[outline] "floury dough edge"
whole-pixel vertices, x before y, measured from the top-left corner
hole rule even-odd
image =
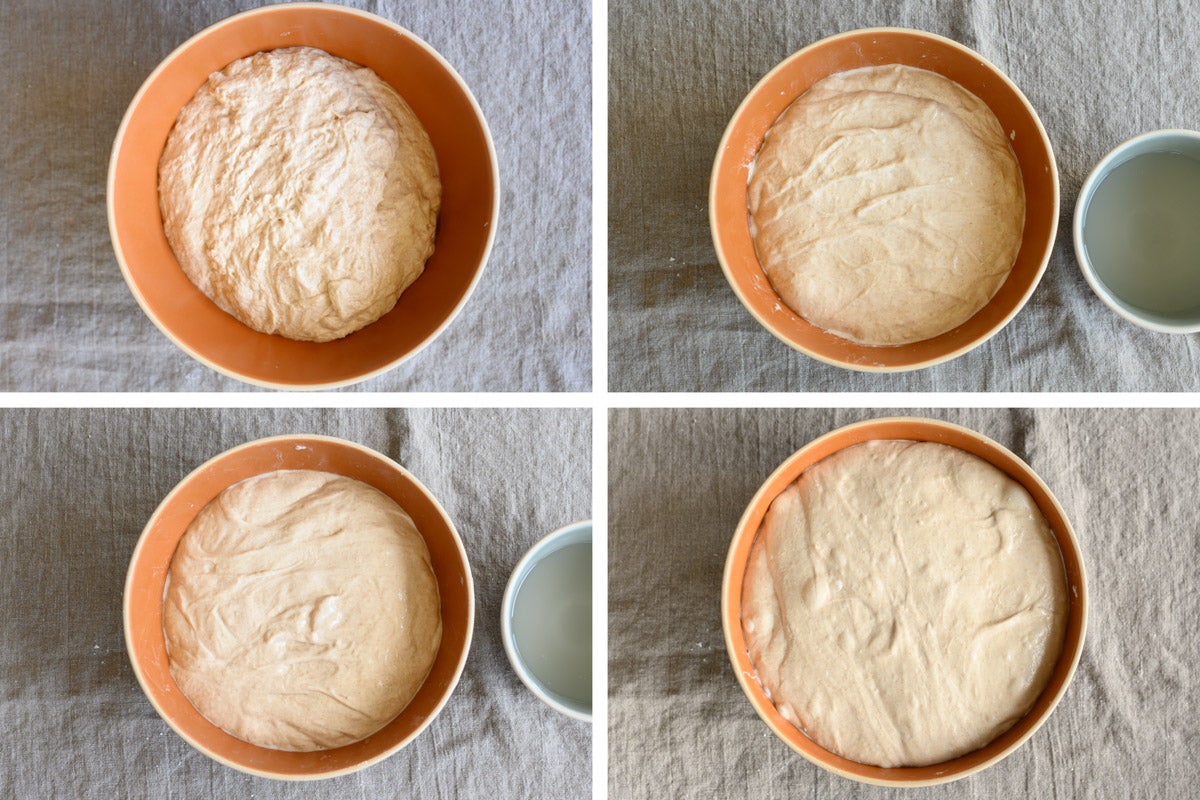
[[[171,674],[186,698],[210,721],[241,740],[272,749],[307,752],[337,747],[364,739],[398,716],[427,678],[439,648],[442,628],[439,592],[426,545],[409,516],[389,497],[362,482],[329,473],[302,470],[269,472],[228,487],[201,511],[185,533],[172,560],[164,602],[164,624]]]
[[[748,202],[758,258],[772,285],[787,306],[813,324],[864,345],[897,345],[927,340],[965,323],[995,295],[1013,268],[1021,244],[1025,218],[1025,198],[1020,169],[1004,131],[986,104],[955,82],[933,72],[898,64],[839,72],[817,82],[788,107],[768,131],[748,184]]]
[[[405,101],[372,71],[314,48],[283,48],[241,59],[212,75],[180,113],[159,163],[159,196],[166,237],[187,277],[221,308],[254,330],[298,340],[322,342],[341,338],[377,320],[393,308],[401,293],[420,275],[433,250],[441,188],[435,154],[427,133]]]
[[[752,548],[743,587],[743,629],[758,679],[781,714],[824,748],[856,762],[884,767],[923,766],[940,763],[983,747],[1017,723],[1043,690],[1061,653],[1067,617],[1067,592],[1061,556],[1049,525],[1026,490],[990,463],[952,447],[931,443],[875,441],[845,449],[810,467],[771,504]]]

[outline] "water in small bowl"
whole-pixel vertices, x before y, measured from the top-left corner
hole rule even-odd
[[[548,554],[536,563],[518,587],[512,609],[511,624],[515,647],[526,667],[545,689],[571,704],[591,708],[591,559],[592,549],[590,541],[566,545]]]
[[[1177,152],[1144,152],[1112,168],[1097,187],[1084,213],[1083,244],[1096,274],[1112,294],[1129,305],[1166,318],[1192,318],[1200,308],[1200,160]]]

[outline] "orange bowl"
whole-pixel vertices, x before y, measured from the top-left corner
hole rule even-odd
[[[861,371],[888,372],[923,368],[954,358],[986,342],[1010,321],[1033,293],[1048,263],[1056,234],[1059,208],[1058,174],[1050,142],[1037,114],[1022,93],[1003,73],[972,50],[949,39],[921,31],[893,28],[853,30],[818,41],[787,58],[758,83],[737,109],[717,150],[710,187],[710,226],[718,259],[735,294],[760,324],[789,346],[825,363]],[[1009,137],[1021,171],[1027,206],[1023,240],[1011,274],[988,304],[962,325],[929,340],[898,346],[866,346],[821,329],[793,312],[774,291],[758,260],[749,225],[746,184],[766,132],[794,100],[821,79],[838,72],[882,64],[900,64],[934,71],[958,83],[988,104]]]
[[[462,674],[471,639],[474,613],[473,585],[466,554],[455,527],[440,504],[419,481],[391,459],[365,447],[338,439],[311,434],[259,439],[224,452],[196,468],[169,493],[148,521],[131,558],[124,594],[124,621],[126,644],[135,675],[155,710],[189,744],[220,763],[251,774],[272,778],[301,780],[331,777],[361,769],[399,751],[428,725],[443,707]],[[326,471],[358,479],[387,494],[408,512],[428,546],[440,594],[443,629],[441,644],[430,673],[408,706],[384,728],[362,741],[334,749],[311,752],[286,752],[256,746],[230,735],[203,717],[181,692],[170,674],[163,625],[163,599],[168,572],[177,544],[198,512],[226,487],[250,477],[279,469],[308,469]]]
[[[755,710],[777,736],[806,759],[835,774],[866,783],[885,785],[916,786],[946,783],[980,771],[1011,754],[1043,724],[1062,697],[1076,670],[1082,651],[1087,621],[1088,594],[1081,551],[1065,512],[1045,484],[1024,461],[998,443],[971,430],[942,421],[913,418],[882,418],[841,427],[807,444],[776,469],[751,500],[735,531],[727,559],[722,587],[721,610],[726,645],[739,683]],[[1029,711],[1011,728],[983,748],[946,762],[923,767],[884,768],[851,761],[820,746],[783,717],[763,690],[750,659],[741,623],[743,583],[751,548],[770,503],[811,465],[847,447],[877,439],[928,441],[953,446],[987,460],[1019,483],[1029,492],[1050,524],[1062,556],[1069,594],[1067,625],[1062,650],[1048,684]]]
[[[388,20],[352,9],[315,3],[271,6],[235,15],[207,28],[181,45],[154,70],[135,96],[117,132],[110,163],[107,193],[109,229],[118,263],[135,298],[157,327],[186,353],[215,370],[251,384],[280,389],[332,388],[370,378],[405,361],[440,334],[464,305],[480,277],[495,236],[500,181],[490,132],[473,95],[453,68],[424,41]],[[372,69],[408,102],[429,134],[436,153],[443,191],[434,251],[423,274],[404,293],[393,310],[374,323],[342,339],[325,343],[302,342],[254,331],[215,305],[184,275],[165,236],[158,198],[158,163],[178,113],[210,76],[235,60],[261,51],[290,46],[312,46]]]

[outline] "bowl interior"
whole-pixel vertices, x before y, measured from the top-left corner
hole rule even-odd
[[[752,90],[731,122],[714,165],[710,208],[715,250],[738,297],[762,325],[791,346],[825,362],[860,370],[883,371],[914,369],[954,357],[987,340],[1015,315],[1035,288],[1049,258],[1057,228],[1058,196],[1057,174],[1050,143],[1034,111],[1016,87],[976,53],[952,41],[923,32],[897,29],[872,29],[846,33],[823,40],[789,57]],[[899,64],[931,70],[959,83],[989,105],[1007,134],[1020,166],[1027,204],[1023,241],[1011,274],[988,304],[963,325],[931,339],[901,346],[872,346],[855,343],[810,324],[782,303],[759,264],[748,225],[747,194],[749,172],[769,128],[790,104],[818,80],[841,71],[885,64]]]
[[[556,710],[578,719],[590,720],[592,712],[591,697],[587,702],[556,692],[547,686],[525,662],[515,644],[512,629],[512,619],[516,598],[521,586],[532,570],[549,555],[568,546],[586,543],[590,546],[592,542],[592,522],[580,522],[555,531],[540,540],[523,557],[510,576],[502,601],[501,615],[503,643],[511,664],[519,677],[534,694]]]
[[[321,386],[349,382],[381,371],[416,351],[436,335],[466,299],[483,265],[491,242],[497,201],[494,161],[487,128],[470,95],[451,70],[427,45],[399,28],[373,16],[335,6],[282,6],[266,8],[229,18],[193,38],[161,64],[132,103],[114,148],[109,181],[109,215],[114,247],[131,288],[148,315],[185,351],[207,364],[243,380],[274,386]],[[444,192],[433,254],[422,276],[405,291],[394,309],[375,323],[343,339],[321,344],[295,341],[254,331],[221,310],[191,283],[178,265],[164,233],[158,199],[157,164],[178,113],[210,75],[235,60],[261,51],[290,46],[313,46],[372,69],[407,101],[429,132],[437,157]]]
[[[838,774],[871,783],[916,785],[946,782],[966,775],[1001,759],[1026,739],[1045,719],[1064,692],[1081,654],[1086,621],[1086,585],[1081,555],[1071,527],[1063,511],[1046,486],[1024,462],[999,444],[964,428],[937,421],[905,418],[876,420],[841,428],[811,443],[784,462],[755,495],[735,533],[728,558],[722,600],[722,614],[728,648],[740,682],[757,712],[778,736],[801,755]],[[1027,489],[1050,524],[1062,554],[1069,595],[1068,616],[1063,648],[1047,686],[1026,715],[1008,731],[979,750],[944,763],[922,767],[884,768],[850,761],[823,748],[782,717],[764,691],[751,664],[741,624],[742,591],[746,567],[754,539],[771,502],[808,467],[841,449],[874,439],[895,439],[937,442],[963,449],[992,463]]]
[[[413,477],[383,456],[347,442],[322,437],[291,436],[253,442],[220,455],[184,479],[163,502],[146,527],[130,566],[125,598],[126,636],[134,669],[149,699],[164,719],[189,742],[208,755],[245,771],[277,777],[318,777],[359,768],[385,756],[407,743],[436,715],[457,682],[469,646],[473,613],[473,593],[469,567],[456,531],[431,495]],[[223,489],[243,479],[278,469],[309,469],[333,472],[364,481],[391,497],[409,513],[428,546],[441,597],[443,632],[440,648],[428,677],[414,698],[398,717],[367,739],[332,750],[303,753],[277,751],[253,745],[228,734],[204,718],[181,693],[170,674],[163,630],[162,603],[168,570],[177,544],[196,514]]]

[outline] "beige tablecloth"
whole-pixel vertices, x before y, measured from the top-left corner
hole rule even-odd
[[[1200,337],[1152,334],[1120,319],[1094,296],[1076,267],[1069,226],[1080,184],[1099,159],[1118,143],[1135,134],[1164,127],[1200,128],[1200,82],[1194,57],[1200,48],[1200,4],[1167,0],[1128,0],[1100,5],[1082,0],[911,0],[840,0],[836,2],[769,2],[765,0],[613,0],[610,4],[609,387],[623,391],[1176,391],[1200,389]],[[950,37],[981,53],[1016,81],[1040,115],[1056,152],[1062,187],[1059,235],[1045,276],[1025,309],[987,345],[943,365],[907,374],[873,375],[831,368],[790,349],[761,327],[739,303],[723,276],[712,247],[707,218],[708,181],[717,145],[736,107],[763,75],[792,52],[833,33],[869,26],[915,27]]]
[[[623,800],[698,798],[1137,798],[1194,797],[1200,789],[1200,766],[1195,755],[1200,739],[1200,597],[1196,592],[1200,545],[1196,473],[1200,457],[1200,412],[1163,410],[1039,411],[617,410],[610,415],[610,617],[609,796]],[[842,424],[893,413],[911,413],[950,420],[989,435],[1024,458],[1050,486],[1071,519],[1083,550],[1092,601],[1084,654],[1074,681],[1048,722],[1017,753],[976,776],[938,788],[901,791],[868,787],[828,774],[792,752],[758,718],[737,683],[724,647],[718,598],[726,552],[736,524],[757,488],[782,461],[810,440]]]
[[[4,62],[0,93],[0,391],[226,391],[251,389],[194,361],[165,338],[144,315],[124,283],[108,238],[104,186],[113,138],[138,87],[166,54],[203,28],[237,12],[266,4],[252,0],[5,0],[0,3],[0,51]],[[582,0],[550,4],[529,0],[438,0],[430,2],[344,0],[407,27],[444,55],[476,95],[495,140],[501,180],[501,208],[495,246],[477,289],[450,327],[409,363],[355,388],[370,391],[586,391],[591,385],[590,291],[591,215],[590,4]]]
[[[499,606],[508,575],[525,550],[546,532],[591,515],[591,413],[577,410],[296,411],[286,410],[8,410],[0,412],[4,462],[0,488],[0,797],[27,800],[46,798],[117,800],[325,798],[554,798],[569,800],[591,797],[591,727],[550,710],[525,688],[507,663],[499,635]],[[142,527],[164,495],[193,468],[224,449],[261,436],[301,432],[339,436],[379,450],[409,468],[443,504],[463,539],[474,577],[477,607],[473,641],[462,679],[440,715],[409,746],[382,762],[350,776],[304,784],[253,778],[209,760],[186,744],[157,716],[134,677],[123,645],[122,596],[128,562]]]

